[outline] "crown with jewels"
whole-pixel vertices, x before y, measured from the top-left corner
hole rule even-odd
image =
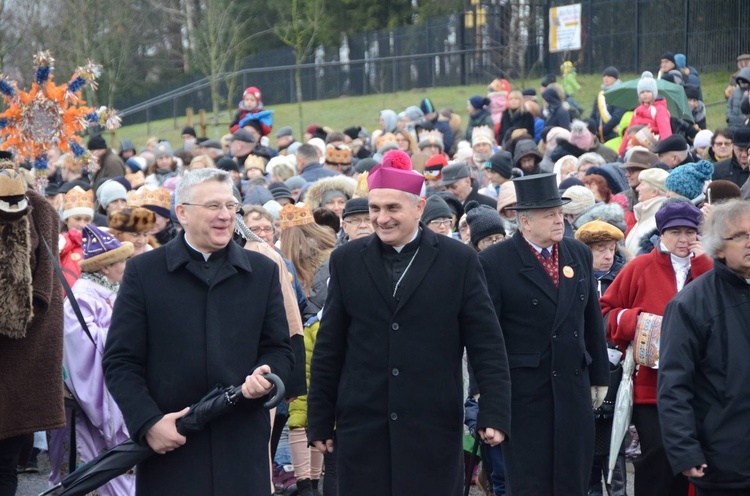
[[[494,131],[490,127],[486,126],[478,126],[473,128],[472,133],[472,146],[483,142],[492,145],[494,144]]]
[[[301,202],[296,204],[288,204],[283,207],[279,213],[282,229],[295,226],[301,226],[307,224],[314,223],[315,220],[310,207]]]
[[[64,194],[63,207],[63,211],[82,208],[93,209],[94,203],[94,192],[91,190],[85,191],[80,186],[76,186]]]
[[[325,163],[333,165],[351,165],[351,150],[347,145],[342,145],[337,147],[329,144],[326,148],[326,152]]]
[[[169,210],[171,206],[171,194],[166,188],[161,187],[157,188],[141,188],[141,199],[140,206],[154,206],[163,208]]]

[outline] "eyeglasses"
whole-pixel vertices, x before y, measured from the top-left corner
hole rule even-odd
[[[727,147],[732,145],[734,143],[731,141],[721,142],[717,141],[715,143],[714,141],[714,146],[723,147]]]
[[[215,212],[221,210],[222,207],[226,207],[227,210],[235,214],[240,208],[240,204],[236,202],[229,202],[224,204],[217,202],[212,202],[200,204],[194,203],[189,203],[185,202],[181,205],[190,206],[199,206]]]
[[[437,219],[430,221],[428,224],[435,227],[442,226],[449,226],[453,223],[452,219]]]
[[[359,218],[350,218],[342,220],[346,223],[346,224],[351,226],[354,225],[364,224],[368,224],[371,222],[370,221],[369,217],[363,217]]]
[[[505,239],[505,236],[501,234],[491,236],[487,237],[480,240],[477,246],[480,250],[490,245],[493,245],[499,243]]]
[[[750,233],[737,233],[730,237],[722,238],[723,240],[728,241],[742,242],[747,243],[750,239]]]
[[[261,233],[273,233],[275,232],[275,228],[271,226],[255,226],[253,227],[249,227],[250,231],[256,234]]]

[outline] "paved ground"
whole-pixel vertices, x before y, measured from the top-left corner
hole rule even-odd
[[[19,474],[19,488],[16,496],[35,496],[47,489],[48,485],[49,465],[49,460],[46,452],[38,457],[40,472],[33,474]],[[628,495],[634,494],[633,489],[633,467],[631,463],[628,463]],[[472,496],[481,496],[481,492],[476,487],[472,487],[470,494]]]

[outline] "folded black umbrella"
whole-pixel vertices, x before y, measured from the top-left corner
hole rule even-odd
[[[64,489],[59,496],[82,496],[100,487],[112,479],[125,473],[156,453],[147,445],[141,445],[130,439],[106,451],[68,475],[59,484],[38,495],[43,496],[60,489]],[[183,435],[199,431],[214,419],[225,413],[242,398],[241,386],[233,387],[217,386],[191,407],[189,411],[176,422],[177,431]],[[285,392],[284,384],[278,376],[269,373],[262,376],[275,385],[275,395],[263,405],[268,409],[273,408],[283,401]]]

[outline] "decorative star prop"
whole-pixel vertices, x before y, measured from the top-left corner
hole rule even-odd
[[[26,159],[34,165],[37,190],[43,193],[47,183],[47,170],[46,151],[54,147],[59,148],[63,153],[68,152],[88,168],[93,167],[94,157],[82,146],[80,135],[94,124],[112,130],[120,127],[120,119],[115,110],[104,107],[97,109],[84,106],[85,102],[81,97],[82,90],[87,86],[96,91],[96,80],[102,68],[89,60],[83,67],[78,67],[67,84],[59,86],[53,82],[54,60],[49,51],[40,51],[33,57],[36,68],[35,77],[29,92],[18,90],[17,83],[0,75],[0,93],[8,109],[0,115],[0,149],[12,151],[15,155]]]

